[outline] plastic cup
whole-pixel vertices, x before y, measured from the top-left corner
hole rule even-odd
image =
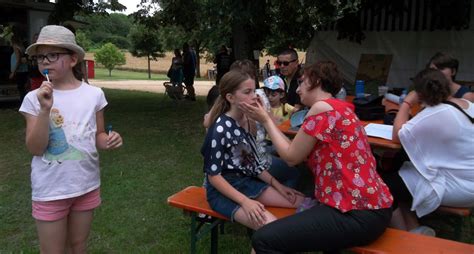
[[[389,90],[388,86],[379,86],[378,89],[378,94],[379,96],[383,96],[388,93],[388,88]]]
[[[356,80],[355,87],[355,94],[357,98],[363,98],[365,95],[365,84],[364,80]]]

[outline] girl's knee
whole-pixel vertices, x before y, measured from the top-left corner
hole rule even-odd
[[[87,241],[79,240],[75,240],[70,242],[68,247],[69,249],[69,253],[79,254],[82,253],[87,253]]]

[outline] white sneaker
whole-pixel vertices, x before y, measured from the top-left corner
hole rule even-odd
[[[409,231],[409,232],[417,234],[425,235],[435,237],[436,235],[435,230],[430,227],[422,225],[416,228]]]

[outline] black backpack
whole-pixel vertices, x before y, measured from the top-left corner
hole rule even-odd
[[[354,98],[353,103],[355,107],[355,112],[360,120],[379,120],[384,118],[385,112],[385,106],[382,105],[383,96],[370,95],[372,96],[358,98]]]

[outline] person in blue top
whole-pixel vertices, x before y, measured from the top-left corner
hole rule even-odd
[[[212,209],[234,221],[238,222],[255,230],[277,218],[265,209],[265,205],[284,207],[298,207],[303,200],[303,195],[295,190],[285,186],[268,173],[268,163],[264,162],[257,151],[255,139],[249,132],[249,126],[247,116],[240,110],[239,106],[242,102],[257,104],[257,97],[255,93],[255,81],[246,73],[236,70],[231,70],[222,77],[221,81],[220,94],[210,113],[211,126],[209,128],[201,150],[204,160],[203,169],[206,175],[206,181],[207,199]]]
[[[178,48],[174,50],[174,55],[175,55],[172,59],[172,63],[170,69],[170,78],[171,84],[172,82],[174,86],[182,85],[181,84],[183,81],[183,61],[182,57],[181,52]]]
[[[455,78],[457,73],[458,73],[459,61],[451,55],[447,53],[442,52],[438,52],[431,58],[427,65],[428,68],[437,69],[441,71],[445,76],[448,79],[450,88],[452,94],[451,95],[455,98],[463,98],[468,100],[474,103],[474,93],[470,91],[469,87],[460,84],[456,82]]]
[[[13,53],[12,53],[10,62],[11,68],[9,78],[15,80],[20,97],[21,102],[22,102],[27,93],[28,77],[29,70],[28,67],[28,63],[27,58],[25,54],[25,48],[23,45],[22,39],[14,34],[11,39],[11,45],[13,49]]]

